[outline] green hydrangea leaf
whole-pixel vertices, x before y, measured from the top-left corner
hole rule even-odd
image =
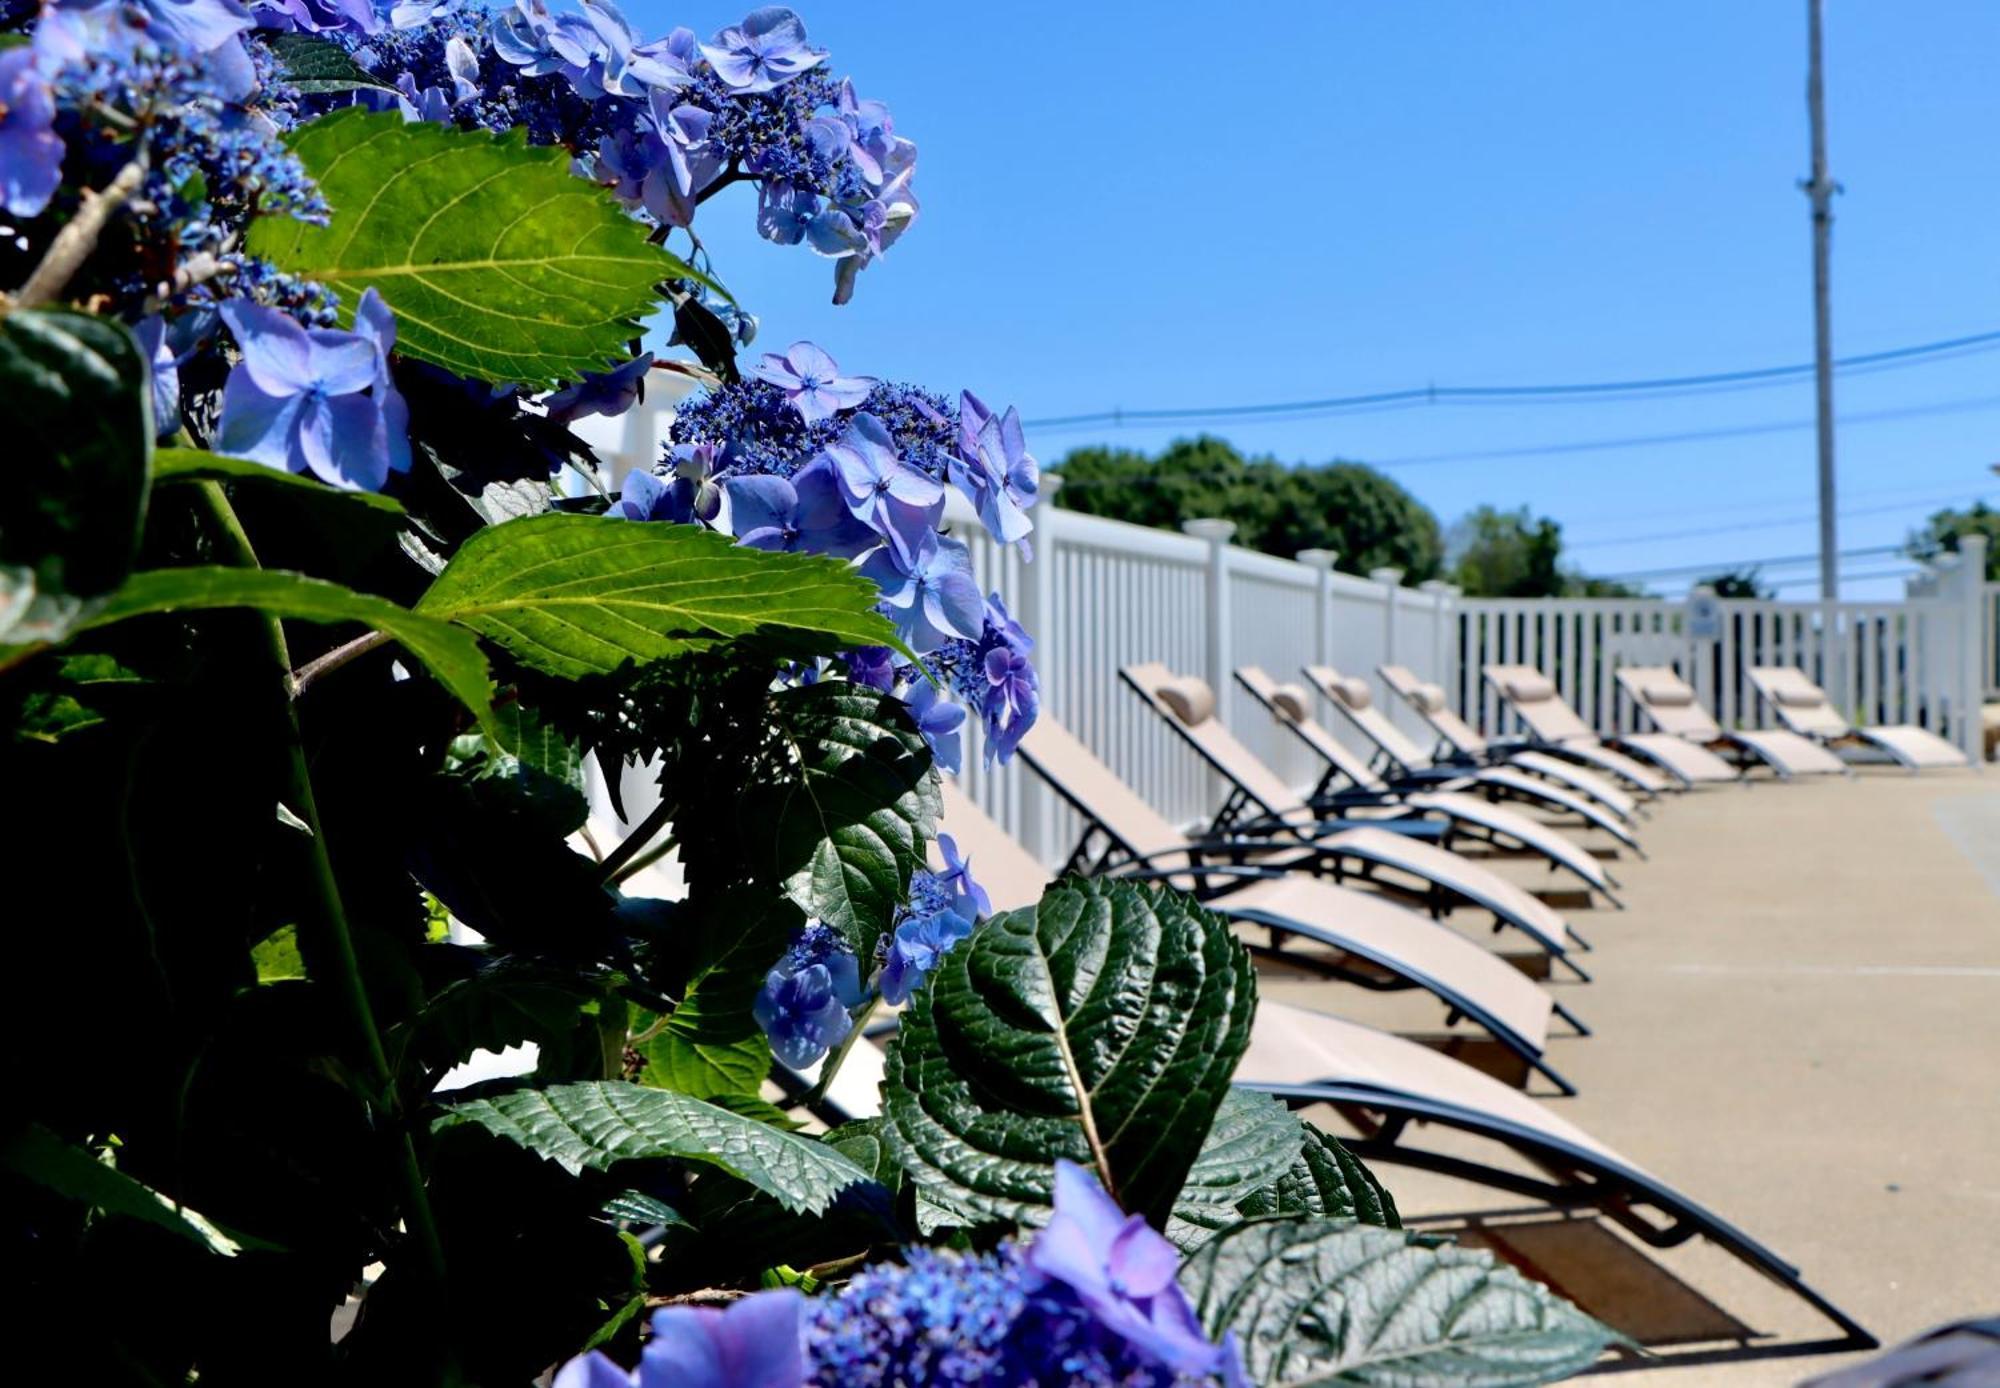
[[[249,251],[339,292],[344,324],[367,288],[375,288],[396,315],[399,352],[475,379],[548,387],[626,359],[666,280],[708,280],[648,239],[646,227],[626,214],[608,191],[570,173],[571,154],[557,147],[531,147],[521,126],[499,137],[350,107],[300,125],[287,139],[334,211],[324,228],[280,216],[257,219],[249,229]]]
[[[1267,1385],[1343,1384],[1403,1388],[1436,1384],[1500,1388],[1557,1381],[1585,1369],[1620,1337],[1546,1288],[1496,1264],[1488,1253],[1432,1242],[1408,1231],[1312,1217],[1276,1217],[1248,1221],[1216,1234],[1185,1262],[1179,1279],[1210,1336],[1236,1335],[1250,1381]]]
[[[928,1203],[924,1222],[1014,1220],[1040,1224],[1050,1214],[1055,1160],[1062,1157],[1094,1169],[1123,1206],[1163,1227],[1230,1090],[1230,1077],[1248,1041],[1256,994],[1250,957],[1223,921],[1185,896],[1161,889],[1092,879],[1067,879],[1048,891],[1037,906],[996,916],[947,955],[904,1014],[884,1082],[886,1137]],[[1297,1150],[1295,1134],[1289,1150],[1268,1141],[1245,1142],[1238,1155],[1256,1152],[1225,1188],[1271,1179]],[[1246,1099],[1231,1114],[1251,1112]]]
[[[592,1081],[521,1090],[447,1105],[438,1127],[473,1123],[577,1174],[587,1167],[604,1172],[620,1161],[671,1158],[702,1163],[721,1169],[776,1199],[786,1210],[824,1212],[841,1190],[868,1177],[852,1160],[821,1141],[777,1128],[683,1094],[619,1081]]]
[[[537,671],[572,679],[714,648],[732,640],[756,639],[801,657],[859,646],[898,644],[889,622],[873,610],[880,591],[849,565],[820,556],[768,553],[735,545],[729,537],[695,526],[627,522],[603,517],[551,514],[511,520],[473,533],[415,608],[420,614],[476,630]]]

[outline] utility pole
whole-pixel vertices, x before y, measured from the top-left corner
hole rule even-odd
[[[1820,576],[1822,600],[1831,601],[1839,597],[1830,297],[1830,238],[1832,221],[1831,200],[1836,189],[1827,172],[1826,138],[1822,65],[1823,0],[1809,0],[1809,67],[1807,95],[1811,135],[1811,174],[1805,189],[1810,199],[1813,242],[1817,456],[1818,471]]]

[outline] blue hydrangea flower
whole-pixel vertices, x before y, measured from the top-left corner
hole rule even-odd
[[[383,399],[369,394],[385,371],[380,340],[364,333],[305,328],[281,312],[232,299],[220,309],[242,355],[225,383],[217,449],[295,473],[308,472],[333,485],[350,489],[380,490],[394,465]],[[404,434],[402,458],[407,467],[407,438]]]
[[[156,437],[165,438],[180,428],[180,391],[178,373],[179,361],[168,338],[168,325],[162,316],[155,314],[140,321],[133,329],[134,337],[150,365],[151,393],[155,433]]]
[[[920,551],[942,513],[944,488],[937,480],[903,462],[897,455],[893,437],[880,419],[865,412],[854,415],[840,439],[825,450],[839,481],[841,493],[853,515],[889,542],[902,568],[913,573],[918,569]]]
[[[755,9],[741,24],[723,29],[700,48],[720,80],[730,88],[746,92],[766,92],[824,61],[825,54],[808,48],[804,24],[793,11],[779,6]]]
[[[905,561],[894,544],[877,549],[861,568],[882,589],[882,606],[905,642],[919,654],[935,649],[954,635],[976,639],[984,627],[984,607],[972,574],[969,551],[962,541],[927,530],[921,532],[913,555]]]
[[[843,411],[861,406],[877,383],[872,377],[841,377],[836,360],[809,341],[795,342],[784,354],[767,353],[750,368],[749,375],[779,387],[808,424],[816,423]]]
[[[1177,1373],[1205,1375],[1235,1371],[1238,1359],[1232,1342],[1216,1345],[1205,1337],[1186,1296],[1175,1281],[1180,1259],[1174,1247],[1139,1215],[1126,1216],[1090,1173],[1073,1163],[1061,1160],[1056,1163],[1053,1217],[1028,1248],[1027,1262],[1033,1269],[1069,1288],[1100,1323]]]
[[[388,305],[371,285],[356,304],[355,331],[375,348],[375,375],[371,396],[380,408],[389,470],[395,473],[407,473],[412,465],[408,435],[409,413],[407,403],[395,385],[389,370],[389,357],[396,344],[396,325]]]
[[[365,37],[380,33],[387,26],[388,18],[378,12],[371,0],[257,0],[258,8],[267,18],[282,15],[297,30],[319,33],[349,33]]]
[[[805,1379],[804,1326],[805,1297],[793,1289],[773,1289],[742,1298],[723,1309],[687,1306],[668,1307],[655,1312],[638,1373],[629,1373],[598,1351],[570,1361],[557,1374],[553,1388],[800,1388]]]
[[[0,51],[0,207],[10,216],[26,219],[39,215],[60,185],[65,146],[54,130],[56,107],[51,87],[37,63],[37,55],[31,47],[17,46]]]
[[[1033,527],[1025,512],[1035,503],[1039,487],[1038,461],[1027,452],[1019,412],[1011,407],[1002,415],[994,415],[974,393],[963,392],[960,406],[961,450],[953,471],[954,479],[978,510],[983,524],[1002,543],[1022,542]]]
[[[971,876],[969,856],[961,856],[955,840],[950,834],[940,833],[936,841],[945,865],[944,872],[929,874],[934,882],[946,893],[952,909],[975,920],[982,919],[992,914],[992,906],[987,893]]]
[[[845,661],[849,680],[855,684],[885,692],[893,691],[898,682],[898,666],[895,652],[889,648],[870,646],[845,653]]]
[[[577,419],[593,415],[615,417],[622,414],[643,398],[646,381],[653,362],[652,352],[644,352],[610,371],[602,373],[584,373],[579,381],[549,395],[544,403],[547,418],[566,425]]]
[[[878,545],[878,537],[852,515],[841,497],[831,461],[822,458],[788,478],[768,475],[732,476],[723,482],[730,501],[732,528],[741,544],[762,550],[801,551],[850,559]]]
[[[940,910],[929,914],[908,919],[898,925],[890,939],[878,985],[883,1001],[895,1006],[906,1002],[916,986],[956,944],[970,936],[974,928],[973,920],[950,910]]]
[[[825,925],[810,925],[769,973],[753,1004],[753,1015],[768,1037],[775,1057],[793,1069],[805,1069],[845,1038],[852,1025],[851,1012],[867,998],[860,978],[858,961],[838,933]]]
[[[920,679],[903,698],[928,745],[936,764],[945,771],[956,775],[962,768],[961,728],[967,716],[964,708],[943,698],[935,686]]]
[[[986,754],[989,764],[995,760],[1005,762],[1032,726],[1039,712],[1039,679],[1030,657],[1034,642],[1009,613],[999,594],[988,594],[980,662],[987,688],[979,704],[987,727]]]

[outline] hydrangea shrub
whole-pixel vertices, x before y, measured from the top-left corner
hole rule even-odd
[[[488,8],[449,0],[20,0],[0,10],[0,381],[14,485],[0,492],[0,780],[20,814],[9,838],[17,991],[3,1053],[14,1113],[0,1140],[20,1320],[110,1381],[659,1384],[1234,1382],[1274,1359],[1268,1328],[1238,1313],[1220,1241],[1246,1247],[1269,1220],[1318,1250],[1366,1215],[1406,1258],[1430,1266],[1362,1167],[1274,1103],[1228,1087],[1256,1006],[1247,958],[1218,918],[1154,888],[1065,882],[1037,910],[998,917],[939,817],[939,775],[1010,757],[1040,707],[1032,635],[973,576],[968,534],[1031,554],[1038,471],[1015,409],[874,375],[811,341],[769,351],[694,232],[698,214],[750,216],[765,239],[830,260],[835,302],[916,223],[916,147],[781,7],[707,33],[640,34],[608,0]],[[1461,1257],[1452,1285],[1501,1309],[1425,1321],[1417,1336],[1484,1383],[1537,1381],[1588,1363],[1604,1333],[1542,1290]],[[572,426],[632,409],[665,373],[698,381],[660,455],[616,479]],[[904,1010],[883,1116],[838,1124],[825,1093],[883,1009]],[[590,766],[613,792],[643,766],[659,795],[626,836],[589,812]],[[1371,1292],[1361,1271],[1314,1294],[1322,1323]],[[1171,1107],[1134,1095],[1131,1076],[1174,1075]],[[528,1056],[526,1074],[464,1069],[494,1052]],[[672,854],[675,889],[647,869]]]

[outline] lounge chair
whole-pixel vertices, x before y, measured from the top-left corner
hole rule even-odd
[[[1589,1030],[1520,970],[1449,929],[1380,895],[1306,877],[1265,875],[1254,870],[1198,894],[1209,908],[1241,924],[1268,932],[1268,944],[1245,941],[1259,955],[1376,990],[1423,988],[1447,1007],[1449,1020],[1463,1017],[1481,1028],[1568,1095],[1576,1088],[1550,1065],[1545,1052],[1552,1016],[1559,1016],[1582,1036]],[[997,912],[1034,905],[1052,878],[1046,868],[946,780],[943,824]],[[1173,881],[1187,874],[1164,870],[1129,875]],[[1300,940],[1320,948],[1307,950],[1291,947]]]
[[[1490,742],[1452,710],[1441,687],[1422,681],[1405,667],[1385,664],[1377,668],[1386,685],[1420,715],[1439,737],[1435,752],[1426,754],[1388,719],[1378,715],[1385,755],[1412,771],[1431,766],[1514,767],[1600,803],[1628,822],[1641,813],[1634,795],[1618,786],[1610,779],[1575,762],[1520,744]],[[1342,687],[1359,697],[1369,695],[1366,681],[1343,681],[1337,671],[1325,666],[1306,666],[1302,673],[1329,700],[1342,700]]]
[[[1873,746],[1912,772],[1934,767],[1970,765],[1969,759],[1961,749],[1923,728],[1912,725],[1855,726],[1838,713],[1822,689],[1794,667],[1754,666],[1749,673],[1752,683],[1790,731],[1829,749],[1862,744]]]
[[[1541,754],[1533,754],[1594,783],[1588,791],[1532,773],[1543,770],[1527,761],[1489,765],[1435,765],[1374,703],[1365,680],[1345,678],[1330,666],[1306,666],[1301,670],[1328,703],[1378,749],[1377,764],[1396,772],[1402,786],[1477,783],[1477,789],[1572,814],[1613,836],[1644,857],[1636,837],[1628,826],[1636,805],[1632,798],[1581,767]]]
[[[1434,1172],[1569,1213],[1593,1209],[1651,1248],[1669,1248],[1700,1237],[1809,1305],[1841,1331],[1839,1339],[1772,1347],[1771,1353],[1874,1349],[1880,1342],[1866,1328],[1802,1279],[1799,1269],[1753,1238],[1528,1096],[1430,1047],[1300,1007],[1264,999],[1259,1002],[1248,1050],[1236,1070],[1237,1085],[1273,1095],[1295,1109],[1333,1110],[1352,1132],[1336,1134],[1355,1155],[1376,1166],[1398,1165]],[[855,1046],[814,1112],[829,1124],[879,1116],[887,1063],[873,1037]],[[1466,1155],[1466,1137],[1483,1140],[1511,1155],[1504,1164]],[[795,1093],[806,1090],[808,1080],[776,1072]],[[1454,1134],[1439,1145],[1422,1140],[1432,1128]]]
[[[1642,756],[1687,789],[1697,784],[1741,781],[1741,772],[1713,752],[1667,734],[1637,734],[1620,738],[1618,749],[1611,748],[1581,719],[1559,693],[1553,682],[1529,665],[1488,664],[1483,675],[1527,727],[1534,741],[1556,754],[1570,756],[1636,783],[1643,769],[1624,752]]]
[[[1733,749],[1742,757],[1755,757],[1785,781],[1801,775],[1851,774],[1845,762],[1819,744],[1790,730],[1724,731],[1700,704],[1694,689],[1671,667],[1625,666],[1615,672],[1620,687],[1662,732],[1714,750]]]
[[[1571,947],[1587,950],[1589,946],[1548,904],[1482,866],[1407,836],[1375,827],[1357,827],[1316,835],[1313,829],[1281,829],[1277,837],[1217,831],[1193,836],[1173,827],[1045,711],[1018,748],[1024,761],[1085,819],[1084,830],[1064,870],[1102,871],[1129,866],[1151,869],[1190,868],[1189,880],[1201,884],[1212,869],[1215,883],[1224,882],[1232,869],[1248,865],[1269,871],[1357,878],[1420,901],[1437,917],[1465,904],[1491,912],[1498,928],[1511,927],[1525,934],[1539,950],[1587,982],[1590,975],[1572,958]]]
[[[1237,668],[1236,681],[1278,722],[1292,732],[1328,765],[1316,789],[1301,801],[1294,795],[1291,802],[1319,813],[1364,813],[1373,809],[1419,815],[1438,814],[1452,821],[1453,831],[1507,846],[1509,842],[1577,875],[1617,905],[1616,883],[1593,856],[1547,823],[1466,791],[1479,788],[1476,775],[1434,780],[1428,787],[1391,788],[1311,717],[1310,695],[1298,686],[1277,684],[1259,666]],[[1280,809],[1285,818],[1295,817],[1291,810]],[[1336,786],[1344,779],[1347,789]]]
[[[1594,1208],[1651,1247],[1670,1248],[1699,1235],[1812,1306],[1843,1333],[1839,1341],[1787,1346],[1776,1352],[1795,1354],[1814,1349],[1869,1349],[1880,1343],[1862,1325],[1802,1280],[1797,1267],[1526,1095],[1427,1047],[1299,1007],[1262,1000],[1259,1005],[1250,1047],[1237,1070],[1236,1083],[1276,1095],[1297,1109],[1331,1105],[1357,1133],[1341,1140],[1365,1161],[1434,1171],[1569,1210]],[[1517,1164],[1493,1165],[1463,1156],[1463,1143],[1448,1142],[1438,1149],[1417,1141],[1425,1124],[1489,1140],[1543,1173],[1543,1179],[1522,1174]]]

